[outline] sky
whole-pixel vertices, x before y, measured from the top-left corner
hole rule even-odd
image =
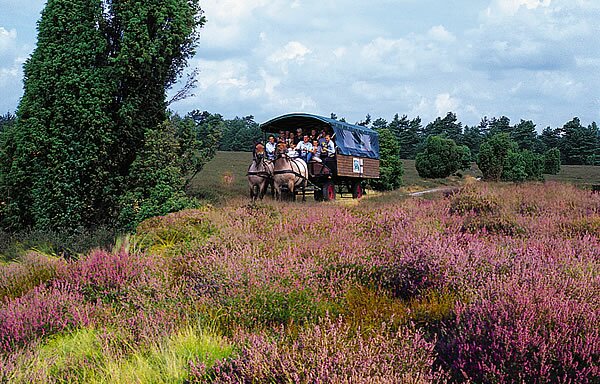
[[[419,116],[425,124],[452,111],[464,125],[477,125],[483,117],[506,116],[515,124],[522,120],[533,120],[539,132],[546,127],[560,127],[577,115],[584,125],[600,121],[600,0],[361,0],[200,0],[207,22],[202,30],[196,56],[189,61],[189,69],[198,68],[197,85],[193,96],[170,106],[181,114],[196,109],[222,114],[226,118],[251,115],[260,123],[285,113],[304,112],[327,116],[333,112],[351,122],[363,121],[367,113],[390,121],[396,113],[412,118]],[[15,111],[22,93],[22,65],[36,46],[36,23],[45,4],[43,0],[0,0],[0,114]]]

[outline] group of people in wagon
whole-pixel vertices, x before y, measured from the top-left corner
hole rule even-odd
[[[307,163],[311,161],[322,162],[322,158],[330,158],[335,156],[336,147],[330,135],[324,130],[318,133],[316,129],[312,129],[310,133],[302,131],[302,128],[297,128],[296,132],[292,131],[279,131],[279,136],[269,135],[265,148],[267,159],[271,160],[275,160],[278,145],[284,144],[287,149],[287,155],[291,157],[300,157]]]

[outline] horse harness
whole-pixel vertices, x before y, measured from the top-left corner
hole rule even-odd
[[[270,178],[270,174],[268,172],[262,171],[248,171],[247,174],[247,176],[256,176],[264,178]]]
[[[247,171],[246,177],[247,176],[256,176],[267,179],[270,179],[271,177],[270,173],[269,173],[266,171]],[[262,159],[263,167],[265,162],[264,160],[263,160]]]
[[[292,169],[288,169],[284,170],[278,170],[273,172],[273,175],[288,174],[293,174],[297,177],[306,180],[308,180],[305,176],[297,172]],[[293,160],[292,160],[288,158],[288,161],[290,161],[290,165],[293,169],[294,166],[298,167]]]

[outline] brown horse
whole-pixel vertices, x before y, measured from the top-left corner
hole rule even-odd
[[[250,196],[253,203],[258,199],[262,200],[269,184],[273,187],[273,162],[266,159],[265,154],[264,146],[260,143],[255,146],[253,153],[253,160],[248,169],[247,173]]]
[[[281,200],[288,196],[294,201],[296,190],[301,189],[303,196],[303,201],[305,201],[305,191],[308,181],[308,170],[306,162],[299,158],[292,157],[287,151],[286,143],[279,143],[277,147],[277,155],[273,165],[273,177],[276,200]]]

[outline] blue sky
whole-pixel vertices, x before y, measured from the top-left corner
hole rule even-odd
[[[201,2],[208,22],[202,32],[197,54],[188,64],[200,70],[194,96],[171,106],[182,114],[195,108],[221,114],[228,118],[253,114],[259,123],[283,113],[303,111],[328,116],[332,111],[351,122],[362,120],[366,114],[391,120],[395,113],[421,117],[424,124],[452,110],[463,124],[476,125],[483,116],[508,116],[514,124],[522,119],[535,121],[539,131],[547,126],[558,127],[577,115],[585,125],[600,119],[600,0],[474,0],[470,1],[396,0],[349,1],[335,0],[207,0]],[[22,65],[36,45],[36,23],[46,1],[36,0],[0,0],[0,113],[15,110],[22,93]]]

